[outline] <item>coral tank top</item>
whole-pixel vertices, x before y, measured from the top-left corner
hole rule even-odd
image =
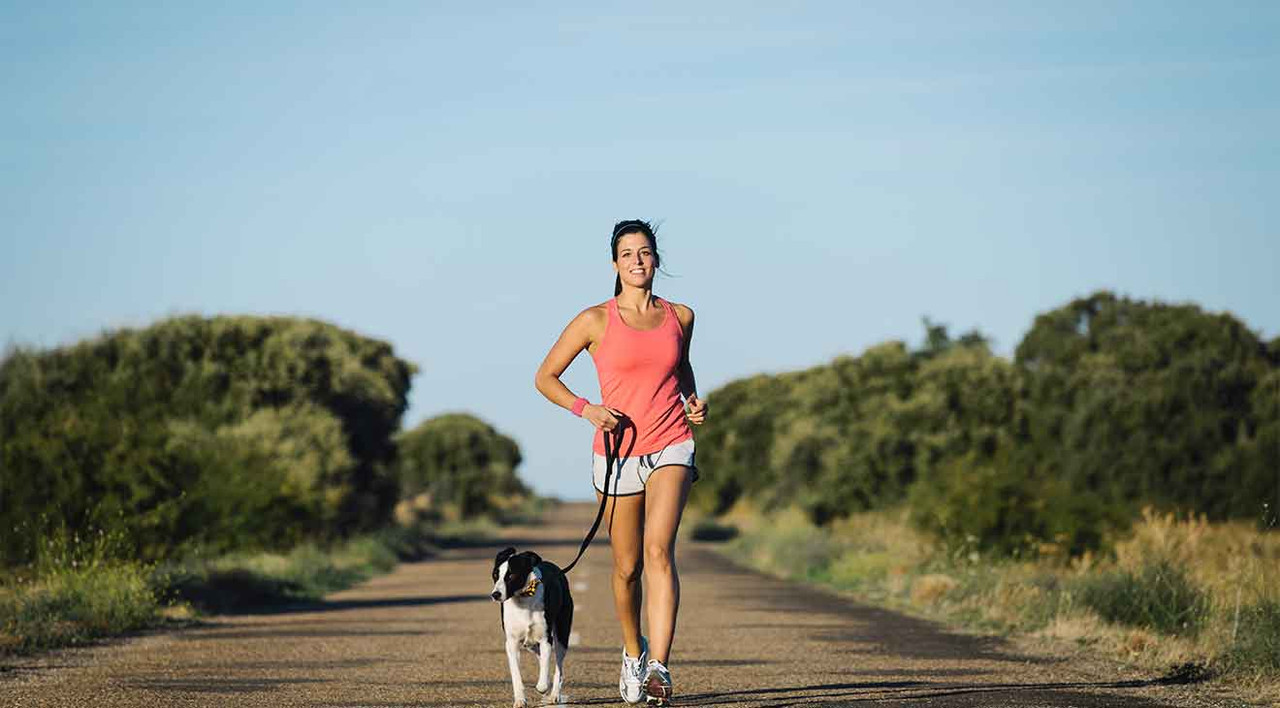
[[[604,337],[592,356],[598,375],[603,405],[626,414],[635,425],[635,446],[631,446],[631,432],[627,432],[624,449],[630,449],[630,456],[650,454],[693,437],[691,426],[686,419],[679,391],[677,373],[683,350],[684,336],[673,306],[665,300],[656,299],[666,313],[662,323],[652,330],[636,330],[622,321],[615,298],[608,301],[608,317]],[[604,455],[603,431],[596,430],[593,447],[596,453]]]

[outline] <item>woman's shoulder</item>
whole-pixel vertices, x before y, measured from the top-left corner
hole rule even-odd
[[[570,324],[593,330],[601,328],[607,323],[608,315],[608,305],[610,301],[605,301],[600,303],[588,306],[578,313]]]
[[[693,323],[695,315],[692,307],[686,304],[679,303],[669,300],[665,301],[672,306],[682,326],[686,329]]]

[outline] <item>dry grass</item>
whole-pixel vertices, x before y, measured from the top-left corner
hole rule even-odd
[[[913,604],[921,606],[930,606],[936,604],[959,587],[959,582],[949,575],[933,573],[920,576],[913,581],[910,597]]]
[[[978,629],[1070,641],[1131,664],[1159,671],[1190,662],[1203,666],[1257,696],[1280,695],[1280,533],[1263,532],[1249,523],[1210,523],[1202,517],[1144,512],[1128,537],[1117,543],[1112,554],[1066,559],[1052,550],[1035,560],[986,559],[971,551],[955,556],[909,525],[904,510],[867,512],[818,529],[794,508],[767,515],[743,503],[715,521],[736,526],[740,535],[724,547],[757,568],[784,577],[822,584],[878,603]],[[1177,625],[1148,619],[1163,610],[1179,616]]]

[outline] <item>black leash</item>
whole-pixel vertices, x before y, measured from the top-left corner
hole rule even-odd
[[[627,418],[622,418],[613,431],[605,431],[603,438],[606,462],[606,468],[603,484],[604,488],[596,518],[586,535],[574,560],[561,570],[567,574],[581,558],[597,532],[603,517],[607,503],[610,498],[609,489],[609,482],[616,463],[618,467],[618,474],[614,479],[614,505],[616,511],[616,504],[618,484],[621,474],[622,461],[626,458],[634,447],[638,433],[633,434],[630,448],[627,455],[619,456],[622,442],[625,438],[625,432],[628,427],[634,427]]]

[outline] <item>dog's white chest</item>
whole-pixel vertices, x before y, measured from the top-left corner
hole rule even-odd
[[[534,603],[529,603],[530,607],[522,607],[517,600],[509,600],[503,603],[503,615],[507,636],[513,638],[526,647],[533,647],[549,638],[545,615],[542,607],[534,607]]]

